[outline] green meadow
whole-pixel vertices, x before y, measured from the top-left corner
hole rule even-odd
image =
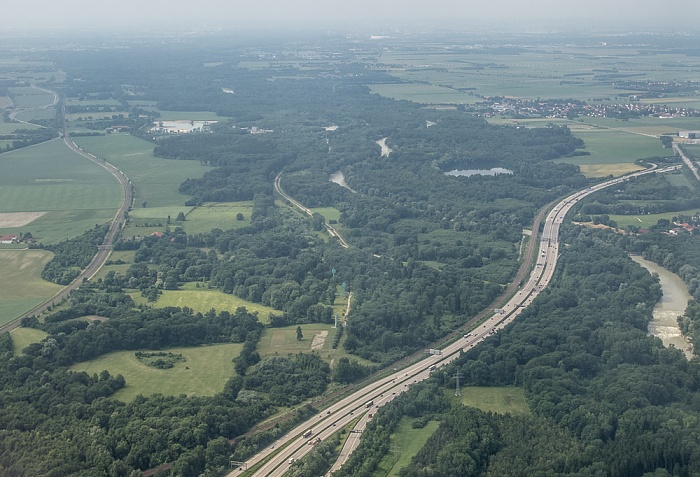
[[[395,431],[390,438],[390,448],[392,449],[379,463],[376,469],[372,475],[375,477],[398,477],[400,474],[400,470],[407,466],[428,440],[437,430],[440,423],[437,421],[429,421],[423,428],[412,428],[413,419],[404,416],[399,423]]]
[[[183,206],[189,197],[181,194],[178,189],[180,184],[187,178],[198,178],[211,168],[201,165],[198,161],[176,160],[157,158],[153,155],[153,144],[133,136],[122,134],[112,134],[98,137],[80,137],[74,138],[76,143],[85,150],[110,163],[124,172],[131,181],[135,189],[135,204],[134,209],[141,208],[145,201],[147,207],[160,207]]]
[[[44,243],[56,243],[75,236],[99,224],[106,223],[112,219],[121,201],[121,191],[117,182],[112,175],[100,166],[73,152],[59,139],[0,155],[0,212],[44,212],[42,216],[21,227],[3,227],[0,222],[0,234],[15,233],[29,230],[37,240]]]
[[[406,100],[426,104],[472,104],[478,99],[463,92],[454,89],[436,85],[417,83],[392,83],[390,84],[372,84],[370,88],[372,93],[398,100]]]
[[[253,313],[257,312],[259,319],[262,323],[268,323],[270,313],[281,314],[282,312],[258,303],[254,303],[220,291],[204,288],[196,288],[196,283],[189,283],[185,285],[186,289],[178,290],[164,290],[155,303],[150,304],[157,308],[163,308],[172,306],[181,307],[187,307],[197,312],[205,313],[212,309],[219,311],[228,311],[233,313],[238,307],[245,307],[249,312]],[[148,304],[148,302],[141,296],[139,292],[133,292],[131,295],[138,304]]]
[[[183,394],[194,396],[210,396],[222,391],[226,382],[235,374],[233,360],[239,355],[243,345],[228,343],[206,346],[174,348],[164,350],[174,354],[182,354],[185,360],[177,363],[171,369],[159,369],[148,366],[137,359],[134,351],[120,351],[101,356],[93,360],[73,365],[71,371],[84,371],[90,374],[99,374],[103,369],[114,375],[123,374],[127,385],[112,397],[128,402],[140,394],[145,395],[160,394],[174,396]]]
[[[40,342],[49,335],[46,332],[32,328],[24,328],[20,327],[15,329],[10,332],[11,340],[12,338],[13,355],[16,356],[20,355],[25,348],[31,344]]]
[[[9,87],[8,89],[17,109],[32,108],[38,108],[52,104],[54,100],[53,94],[45,92],[33,87]]]
[[[491,412],[501,414],[530,414],[529,407],[522,388],[514,387],[471,387],[462,387],[460,390],[461,396],[458,397],[454,395],[454,390],[445,390],[446,394],[464,405],[477,408],[485,412]]]
[[[369,361],[347,353],[340,346],[336,349],[331,349],[329,354],[329,348],[338,330],[333,328],[332,325],[320,323],[300,324],[302,330],[303,340],[296,340],[296,325],[277,328],[265,328],[257,349],[262,357],[278,355],[285,356],[289,354],[317,352],[320,357],[333,366],[336,360],[342,357],[347,357],[364,365],[372,366],[374,364]]]
[[[167,219],[169,215],[171,219],[169,227],[181,227],[189,234],[206,233],[215,228],[225,230],[244,227],[250,224],[253,205],[253,201],[240,201],[242,202],[218,203],[206,203],[195,207],[187,206],[137,207],[130,212],[130,222],[123,233],[127,237],[138,235],[145,236],[157,231],[163,231],[168,224]],[[177,221],[177,216],[181,211],[185,216],[185,221]],[[238,214],[242,214],[243,220],[238,220]]]
[[[41,250],[0,250],[0,264],[3,272],[0,276],[0,326],[11,321],[33,307],[54,296],[62,287],[41,279],[41,271],[54,254]]]
[[[624,228],[630,225],[636,226],[642,228],[648,228],[657,224],[658,220],[663,219],[671,220],[674,216],[683,215],[694,215],[700,212],[698,209],[690,209],[688,210],[662,213],[658,214],[623,215],[609,215],[610,219],[614,221],[618,224],[618,228]]]

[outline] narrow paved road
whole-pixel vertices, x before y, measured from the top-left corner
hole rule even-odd
[[[301,211],[310,217],[313,216],[313,212],[308,208],[304,206],[299,202],[287,194],[281,187],[281,179],[282,173],[280,172],[276,177],[274,183],[275,191],[285,199]],[[336,229],[324,221],[324,227],[330,235],[337,238],[341,246],[345,248],[349,248],[349,245],[337,231]]]
[[[678,144],[673,143],[673,148],[680,156],[684,162],[690,169],[693,173],[697,180],[700,182],[700,174],[697,167],[693,161],[685,155],[685,154]]]

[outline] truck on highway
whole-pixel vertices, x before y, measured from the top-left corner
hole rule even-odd
[[[365,406],[366,408],[370,408],[372,407],[374,403],[372,399],[371,401],[367,402]]]
[[[311,436],[312,434],[312,429],[307,430],[303,435],[303,438],[307,438]]]

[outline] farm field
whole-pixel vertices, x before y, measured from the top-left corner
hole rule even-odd
[[[15,104],[15,108],[19,109],[30,108],[38,108],[52,104],[54,100],[54,95],[33,87],[9,87],[8,90]]]
[[[135,208],[141,208],[144,201],[148,207],[166,207],[183,205],[189,197],[181,194],[178,189],[180,184],[187,178],[198,178],[211,168],[201,165],[198,161],[172,160],[153,157],[153,144],[129,135],[114,134],[100,137],[81,137],[75,138],[75,142],[86,151],[90,152],[112,164],[124,172],[131,181],[135,189]]]
[[[399,423],[395,431],[390,438],[390,446],[398,450],[398,452],[389,452],[379,463],[373,474],[374,477],[398,477],[400,470],[407,466],[410,462],[412,458],[416,455],[438,428],[440,423],[437,421],[429,421],[423,428],[413,428],[412,423],[415,420],[404,416]]]
[[[225,230],[244,227],[250,225],[250,221],[253,207],[253,201],[240,201],[242,202],[219,203],[207,203],[190,209],[189,212],[185,212],[186,222],[178,223],[186,232],[191,234],[200,233],[206,233],[215,228]],[[239,213],[243,215],[243,220],[238,220],[237,216]],[[171,215],[173,219],[177,215]]]
[[[470,386],[460,388],[461,397],[454,397],[454,390],[444,390],[453,399],[457,399],[464,405],[474,407],[486,412],[491,412],[501,414],[531,414],[522,388],[512,387],[478,387]]]
[[[10,134],[14,133],[17,129],[38,129],[40,126],[32,124],[27,124],[7,122],[3,122],[1,117],[0,120],[0,134],[3,135]]]
[[[106,223],[112,219],[121,201],[121,191],[115,178],[100,166],[70,151],[61,140],[55,140],[0,155],[0,212],[44,212],[42,216],[22,226],[7,227],[0,224],[0,234],[14,233],[30,231],[38,242],[56,243],[75,236],[99,224]]]
[[[18,112],[15,116],[16,120],[26,121],[28,122],[34,120],[47,120],[54,119],[56,115],[55,108],[47,108],[45,109],[33,109],[31,110]],[[25,124],[20,124],[20,129],[22,129]]]
[[[41,250],[0,250],[0,264],[3,272],[0,276],[0,326],[11,321],[33,307],[55,295],[62,287],[41,279],[41,271],[54,254]]]
[[[115,398],[127,402],[132,400],[139,394],[146,396],[158,393],[173,396],[183,394],[201,396],[210,396],[222,391],[227,380],[235,374],[232,360],[239,355],[243,345],[228,343],[206,346],[174,348],[163,350],[175,354],[182,354],[186,361],[176,363],[172,369],[159,369],[145,365],[137,359],[133,350],[110,353],[93,360],[73,365],[70,369],[77,372],[84,371],[91,375],[106,370],[113,375],[122,374],[126,380],[126,386],[112,396]]]
[[[20,327],[13,330],[10,333],[12,341],[13,351],[13,355],[16,356],[20,355],[25,348],[31,344],[40,342],[48,335],[46,332],[32,328],[24,328]]]
[[[619,175],[644,168],[634,163],[638,160],[659,156],[673,155],[668,149],[663,149],[659,139],[610,129],[598,129],[586,131],[577,130],[572,133],[586,142],[583,151],[590,152],[590,155],[559,159],[555,161],[578,165],[587,177],[602,177],[610,174]]]
[[[639,55],[640,46],[612,47],[601,45],[596,47],[584,46],[540,44],[535,47],[514,47],[512,51],[492,52],[481,45],[440,48],[429,45],[409,45],[405,48],[386,49],[377,60],[377,67],[385,69],[392,75],[405,81],[415,81],[426,82],[432,85],[448,85],[454,88],[467,88],[477,94],[485,96],[505,96],[521,98],[568,98],[584,100],[616,100],[617,96],[637,92],[630,89],[622,89],[609,80],[631,76],[636,79],[657,81],[674,80],[678,81],[695,80],[693,69],[698,66],[697,58],[680,53],[666,51],[656,55]],[[684,96],[652,98],[644,101],[656,104],[679,103],[687,107],[700,99],[697,93]],[[669,68],[668,64],[682,64],[684,68]]]
[[[434,85],[418,83],[392,83],[390,84],[373,84],[370,88],[371,92],[383,96],[392,98],[398,100],[406,100],[426,104],[473,104],[479,99],[466,93],[450,88]]]
[[[163,308],[172,306],[181,307],[187,307],[197,312],[205,313],[212,309],[219,311],[228,311],[233,313],[238,307],[246,307],[250,313],[258,312],[259,320],[264,324],[268,322],[270,313],[281,314],[282,312],[258,303],[249,302],[231,294],[227,294],[220,291],[203,288],[197,290],[194,283],[189,283],[184,290],[164,290],[155,303],[149,303],[156,308]],[[131,293],[132,297],[137,304],[149,304],[144,298],[140,296],[140,292]]]
[[[698,209],[691,209],[683,211],[669,212],[657,214],[623,215],[609,215],[610,219],[615,221],[618,225],[618,228],[624,228],[630,225],[636,226],[642,228],[648,228],[657,224],[658,220],[663,219],[667,219],[670,221],[674,216],[683,215],[694,215],[700,212]]]

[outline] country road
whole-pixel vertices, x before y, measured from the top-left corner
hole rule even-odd
[[[80,274],[77,278],[49,299],[26,312],[12,321],[0,327],[0,333],[8,332],[18,327],[22,318],[34,315],[40,315],[55,303],[59,302],[68,296],[70,292],[80,287],[84,279],[90,279],[101,269],[111,252],[111,247],[125,221],[125,214],[133,204],[133,193],[130,181],[120,170],[108,163],[100,160],[93,155],[84,151],[73,142],[68,131],[65,119],[65,114],[63,114],[64,119],[63,136],[64,144],[74,152],[104,168],[116,178],[122,189],[122,202],[113,219],[105,239],[90,263]],[[44,106],[35,109],[45,109],[58,103],[58,96],[56,92],[39,88],[54,95],[54,102],[50,105]]]
[[[310,217],[313,216],[313,212],[287,194],[281,187],[281,178],[282,174],[281,172],[275,177],[274,185],[275,191],[294,206]],[[345,248],[349,248],[349,244],[344,239],[337,231],[336,229],[324,221],[324,228],[330,235],[337,238],[341,246]]]

